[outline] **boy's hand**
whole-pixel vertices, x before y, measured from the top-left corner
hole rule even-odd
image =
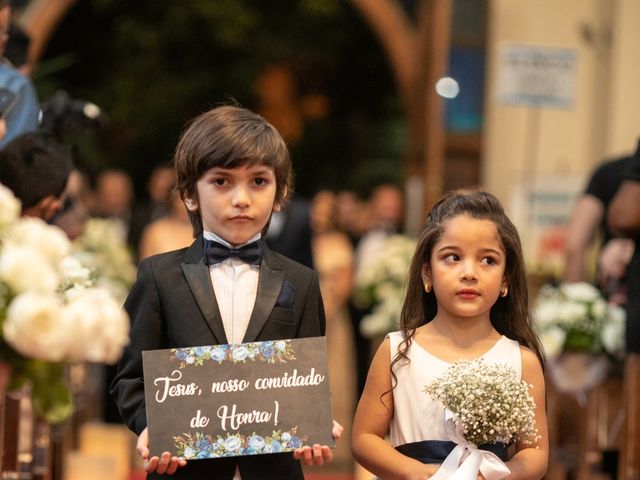
[[[293,456],[297,460],[303,459],[306,465],[322,465],[331,462],[333,459],[333,454],[329,446],[323,445],[315,444],[311,447],[307,446],[294,450]],[[334,420],[333,423],[332,435],[335,440],[340,439],[343,432],[344,428]]]
[[[149,441],[148,428],[145,428],[138,437],[136,448],[138,453],[144,461],[144,468],[147,473],[155,472],[159,474],[165,474],[172,475],[176,471],[178,467],[182,467],[186,465],[186,460],[173,456],[173,458],[169,452],[163,452],[162,457],[154,456],[149,458],[150,453],[148,447]]]

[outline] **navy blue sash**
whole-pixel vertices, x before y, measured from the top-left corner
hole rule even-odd
[[[426,441],[414,442],[397,446],[396,450],[405,455],[420,461],[426,464],[441,464],[449,454],[457,445],[453,442],[449,441],[427,440]],[[478,447],[480,449],[492,452],[503,461],[507,461],[507,444],[503,443],[493,443],[491,444],[483,444]]]

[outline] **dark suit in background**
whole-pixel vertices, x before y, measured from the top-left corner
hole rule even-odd
[[[211,281],[209,269],[203,259],[203,239],[201,234],[190,247],[145,259],[140,265],[138,278],[124,305],[132,320],[131,342],[125,351],[118,367],[118,372],[111,386],[111,392],[127,425],[138,435],[147,427],[143,380],[142,351],[228,343]],[[260,268],[256,301],[243,342],[321,336],[325,334],[325,317],[317,276],[313,271],[266,248]],[[304,479],[300,463],[293,459],[292,452],[288,453],[190,461],[170,478],[196,480],[232,480],[237,464],[243,480],[274,479]],[[147,479],[167,477],[151,473]]]
[[[310,208],[309,203],[301,199],[295,198],[280,212],[273,212],[270,225],[266,235],[265,240],[271,249],[310,268],[313,268],[312,245],[311,246],[312,234],[310,216]]]

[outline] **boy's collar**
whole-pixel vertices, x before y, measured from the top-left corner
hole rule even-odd
[[[261,232],[258,233],[248,241],[241,245],[234,246],[230,244],[230,243],[214,233],[205,230],[203,232],[203,236],[205,240],[212,240],[220,243],[230,248],[238,248],[248,244],[257,240],[261,238]]]

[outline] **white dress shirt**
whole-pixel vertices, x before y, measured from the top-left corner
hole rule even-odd
[[[209,266],[210,275],[216,299],[218,305],[227,339],[230,344],[242,343],[245,334],[247,329],[254,306],[257,294],[259,275],[259,265],[249,264],[237,258],[231,257],[226,260]],[[230,248],[234,247],[212,232],[203,231],[204,239],[218,242]],[[241,480],[240,471],[236,468],[233,480]],[[244,245],[257,240],[261,237],[260,232]]]
[[[259,265],[251,265],[237,258],[231,257],[226,260],[209,266],[210,275],[216,299],[220,312],[227,340],[231,344],[241,343],[246,332],[256,299],[259,275]],[[218,242],[228,247],[233,248],[228,242],[211,232],[204,231],[203,235],[205,239]],[[258,240],[261,236],[259,232],[248,243]]]

